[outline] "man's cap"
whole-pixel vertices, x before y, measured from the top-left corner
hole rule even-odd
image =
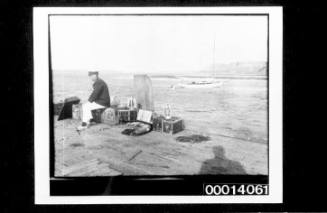
[[[98,71],[89,71],[88,74],[88,76],[94,75],[98,75],[99,74]]]

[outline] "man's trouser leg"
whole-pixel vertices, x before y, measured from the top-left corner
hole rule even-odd
[[[82,107],[83,112],[82,117],[82,122],[89,123],[92,118],[92,110],[98,109],[105,108],[105,106],[100,105],[94,102],[90,103],[92,102],[86,102],[88,103],[84,103]]]

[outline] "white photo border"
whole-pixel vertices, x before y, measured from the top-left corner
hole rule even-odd
[[[263,7],[258,7],[133,7],[85,7],[81,8],[77,7],[37,7],[33,8],[33,40],[34,62],[34,130],[35,200],[35,204],[151,204],[149,203],[157,204],[172,203],[176,204],[197,203],[219,203],[223,204],[234,203],[283,203],[283,153],[282,149],[283,141],[282,137],[283,133],[283,112],[282,108],[283,86],[283,69],[282,64],[283,54],[282,50],[283,38],[283,16],[282,7],[278,6]],[[132,14],[232,14],[268,14],[269,18],[269,27],[268,31],[269,45],[268,59],[269,63],[269,74],[268,78],[269,82],[269,102],[268,108],[269,122],[268,126],[269,138],[268,150],[269,172],[269,195],[245,196],[110,196],[50,196],[50,147],[49,138],[50,131],[49,118],[49,93],[49,63],[48,50],[49,46],[48,35],[48,16],[52,14]]]

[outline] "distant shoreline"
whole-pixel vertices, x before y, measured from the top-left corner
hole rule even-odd
[[[264,75],[227,75],[229,74],[223,75],[187,75],[189,74],[183,75],[161,75],[151,74],[147,74],[150,78],[155,79],[179,79],[183,78],[206,79],[210,78],[211,79],[225,79],[252,80],[250,79],[257,80],[267,80],[268,78],[268,76]],[[72,75],[72,73],[55,73],[55,75]],[[112,75],[113,76],[119,76],[119,74],[111,74],[105,73],[107,74],[102,74],[102,76]],[[120,74],[124,76],[131,75],[135,75],[132,73],[128,74],[124,73]]]
[[[207,66],[200,69],[182,70],[175,69],[157,70],[147,70],[139,68],[136,68],[132,70],[114,69],[105,69],[107,68],[102,69],[100,68],[96,70],[100,72],[100,75],[104,75],[121,76],[140,74],[146,74],[154,78],[169,78],[174,79],[180,77],[190,76],[194,77],[203,76],[209,77],[222,76],[231,76],[234,78],[241,76],[267,76],[267,61],[244,61],[242,62],[218,63],[210,64]],[[53,69],[53,73],[64,74],[77,74],[86,75],[91,70],[85,69]]]
[[[234,76],[236,75],[230,76],[226,75],[216,76],[203,76],[185,75],[180,75],[176,76],[172,75],[149,75],[150,78],[155,78],[172,79],[189,78],[194,78],[209,79],[207,78],[214,79],[231,79],[248,80],[254,79],[257,80],[264,80],[268,79],[268,76],[252,75],[246,75]]]

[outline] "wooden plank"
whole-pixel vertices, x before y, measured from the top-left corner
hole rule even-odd
[[[58,127],[55,132],[56,138],[56,175],[62,174],[64,164],[68,167],[73,166],[72,171],[75,169],[75,175],[93,175],[97,176],[106,175],[164,175],[187,174],[198,174],[203,163],[215,157],[213,151],[214,147],[221,146],[225,150],[223,161],[220,165],[228,165],[227,162],[237,161],[241,163],[248,174],[266,174],[266,158],[267,148],[266,144],[251,143],[233,138],[223,137],[214,132],[209,132],[211,140],[206,142],[197,144],[183,143],[176,141],[174,138],[180,135],[197,134],[192,130],[186,130],[173,136],[158,132],[154,132],[141,136],[135,137],[122,135],[121,132],[126,125],[111,126],[100,124],[91,127],[79,135],[75,132],[74,127],[77,123],[69,119],[55,123]],[[76,164],[85,162],[85,166],[91,159],[97,159],[98,162],[95,167],[89,166],[84,167],[82,165],[80,170],[76,169]],[[83,146],[71,146],[75,143],[83,144]],[[64,140],[59,140],[62,135],[64,136]],[[256,154],[256,158],[250,157]]]
[[[63,169],[64,175],[73,175],[75,173],[82,173],[89,169],[89,168],[96,167],[96,165],[100,162],[96,159],[91,159],[93,160],[79,162],[78,164],[73,165],[69,165],[64,168]]]

